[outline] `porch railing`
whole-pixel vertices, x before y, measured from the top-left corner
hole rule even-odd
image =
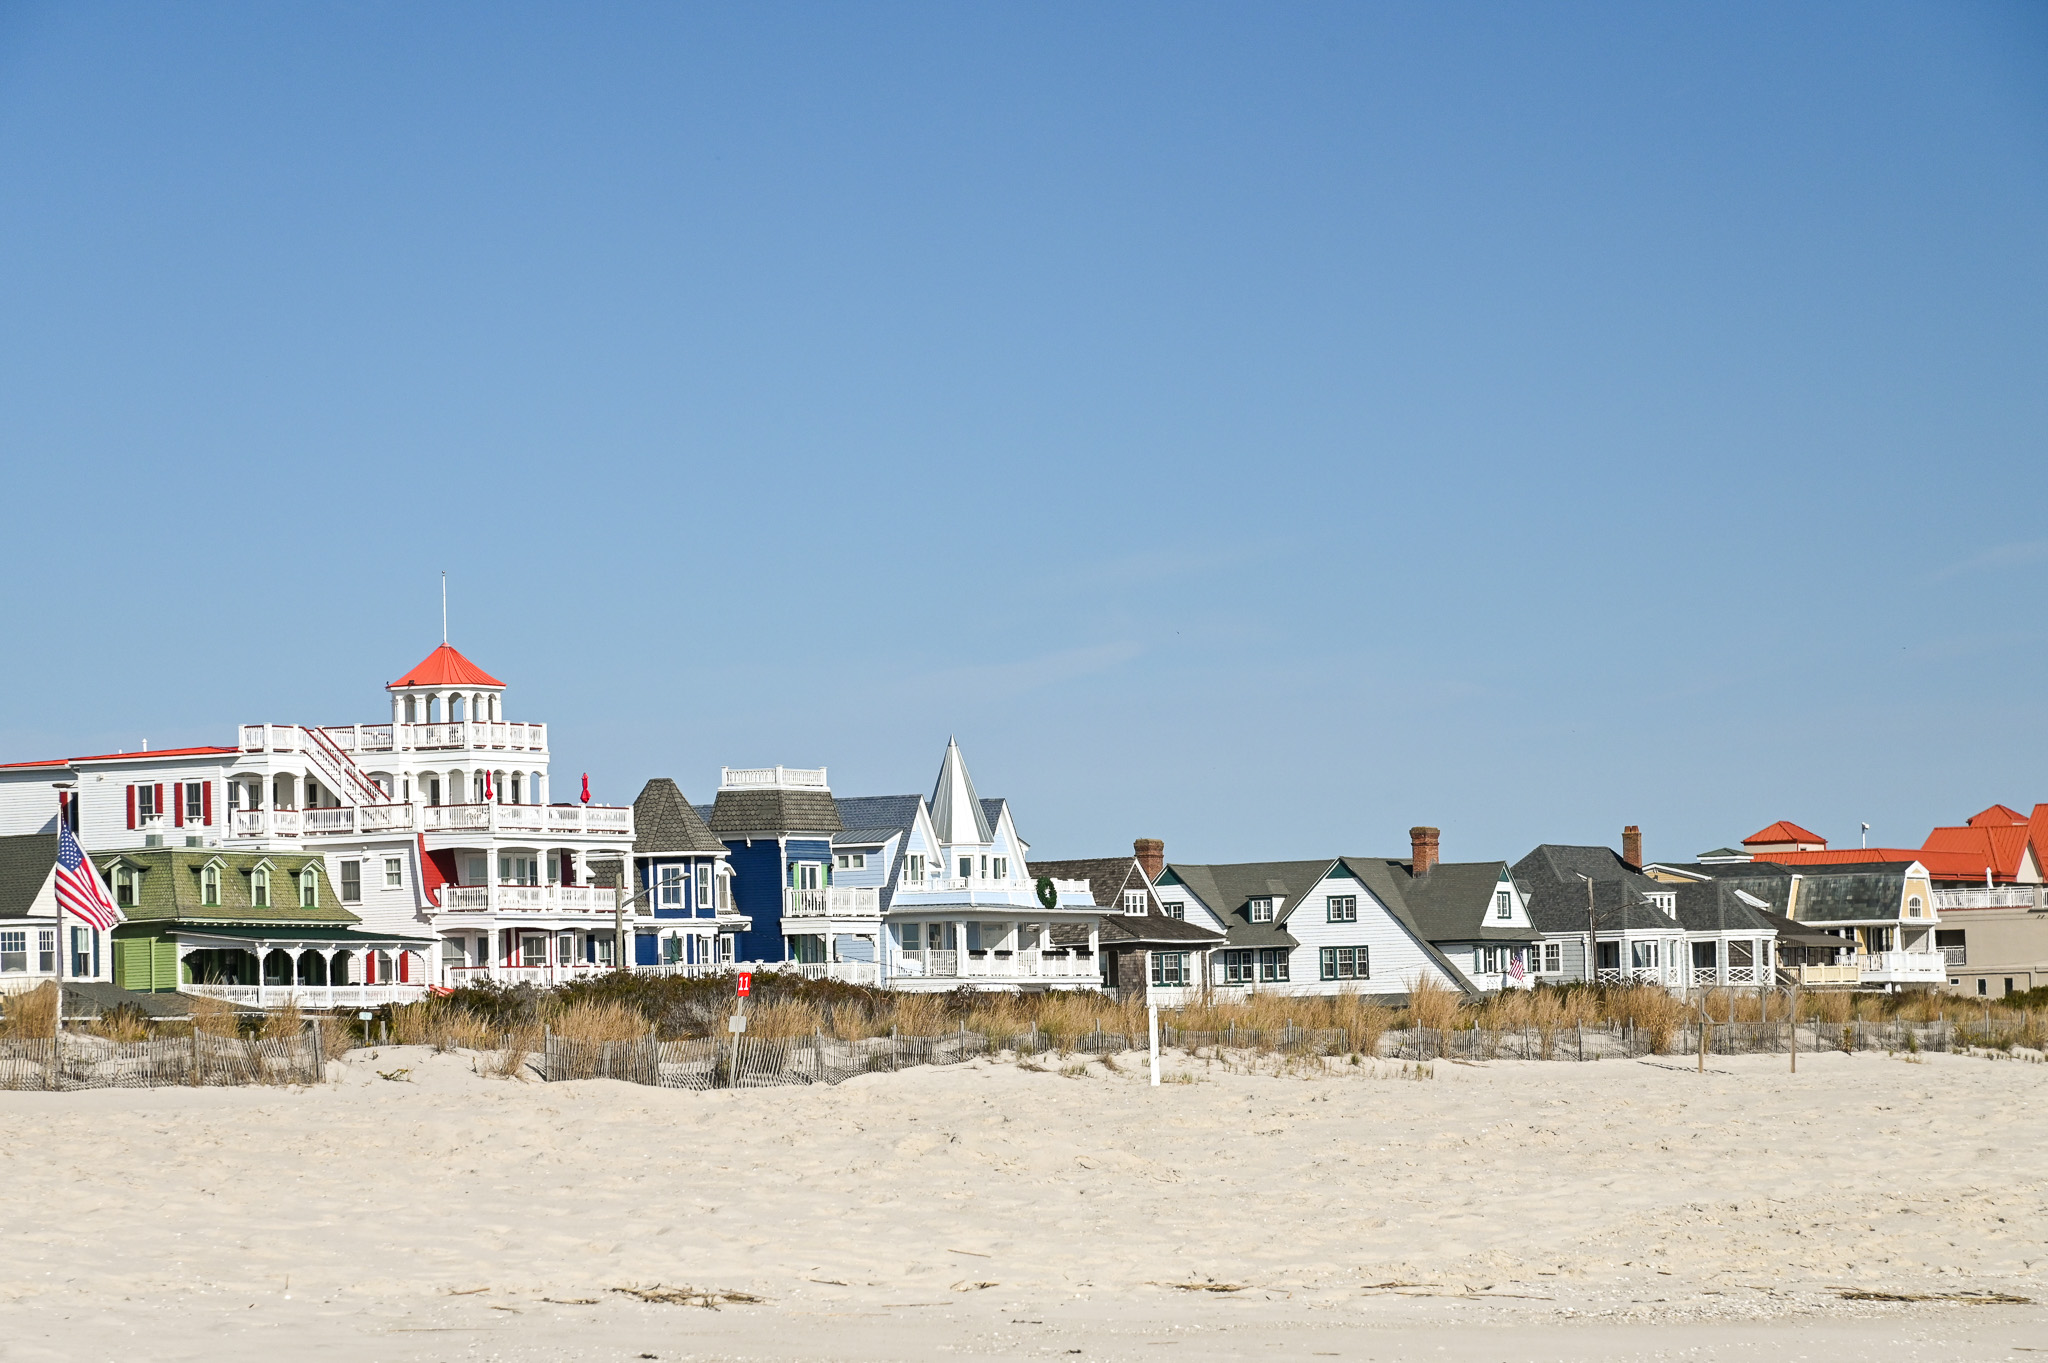
[[[597,886],[515,885],[443,886],[440,892],[440,908],[453,912],[505,911],[517,912],[583,912],[613,914],[618,898],[617,889]]]
[[[2018,887],[1993,887],[1980,889],[1937,889],[1932,893],[1933,907],[1938,911],[1948,909],[1973,909],[2011,907],[2030,908],[2034,906],[2034,890]]]
[[[633,837],[633,810],[629,807],[562,805],[521,805],[486,803],[427,805],[420,809],[420,828],[426,832],[489,832],[495,834],[579,834],[627,838]]]
[[[1858,954],[1857,965],[1865,980],[1875,982],[1931,982],[1945,978],[1947,966],[1941,953],[1933,951],[1885,951]]]
[[[410,1002],[423,998],[426,986],[419,984],[330,985],[275,984],[254,985],[186,984],[179,986],[179,993],[220,999],[229,1002],[261,1007],[280,1006],[288,1002],[311,1008],[340,1008]]]

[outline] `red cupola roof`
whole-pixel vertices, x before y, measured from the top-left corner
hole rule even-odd
[[[1816,843],[1825,846],[1826,839],[1789,821],[1781,820],[1742,840],[1745,846],[1762,844],[1767,845],[1782,843]]]
[[[451,685],[461,686],[468,685],[502,688],[505,684],[482,670],[450,645],[443,643],[400,679],[387,684],[387,689]]]

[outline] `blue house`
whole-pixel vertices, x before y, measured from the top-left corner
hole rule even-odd
[[[635,801],[635,839],[633,852],[634,930],[632,961],[635,968],[715,965],[734,962],[752,921],[734,905],[734,875],[726,848],[670,778],[656,778],[648,782]]]
[[[785,919],[822,918],[827,914],[833,867],[833,839],[843,828],[823,770],[776,767],[746,769],[722,768],[720,789],[706,816],[709,833],[723,845],[731,870],[732,907],[750,925],[737,938],[738,961],[796,961],[821,964],[826,960],[816,936],[792,933]]]

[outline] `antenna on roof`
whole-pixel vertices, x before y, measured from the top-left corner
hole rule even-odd
[[[448,641],[446,580],[447,575],[444,569],[441,573],[441,606],[443,633],[442,643],[445,647]]]

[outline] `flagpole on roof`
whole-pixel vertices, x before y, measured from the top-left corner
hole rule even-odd
[[[445,569],[441,573],[441,602],[443,645],[447,645],[448,639],[446,579],[447,575]]]

